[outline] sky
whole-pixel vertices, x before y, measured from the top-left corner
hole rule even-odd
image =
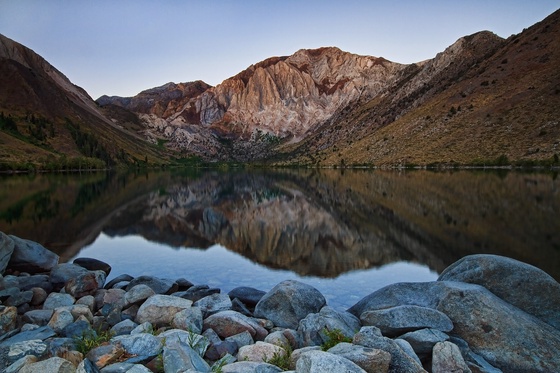
[[[461,37],[483,30],[489,30],[504,38],[519,33],[560,8],[559,0],[346,0],[342,1],[316,0],[185,0],[181,1],[115,0],[0,0],[0,33],[32,49],[96,99],[102,95],[132,96],[144,90],[171,82],[202,80],[211,85],[216,85],[253,64],[273,56],[288,56],[300,49],[334,46],[351,53],[381,57],[400,63],[412,63],[432,58]]]

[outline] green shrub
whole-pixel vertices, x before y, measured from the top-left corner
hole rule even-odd
[[[326,351],[338,344],[344,342],[350,343],[352,342],[352,338],[345,336],[341,330],[339,329],[335,329],[331,331],[325,328],[324,331],[328,339],[321,346],[322,351]]]

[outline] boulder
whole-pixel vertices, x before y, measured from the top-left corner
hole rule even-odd
[[[238,287],[231,290],[228,295],[232,300],[236,298],[238,299],[246,305],[250,307],[255,307],[256,305],[262,298],[266,293],[266,292],[250,287]]]
[[[178,329],[187,330],[199,334],[202,332],[203,324],[203,319],[202,312],[199,307],[191,307],[181,311],[174,315],[173,319],[171,323],[173,327]]]
[[[231,300],[227,294],[216,293],[205,297],[198,300],[193,305],[201,310],[204,318],[221,311],[229,310],[232,308],[232,304]]]
[[[39,309],[35,310],[32,310],[25,313],[22,318],[23,322],[30,323],[35,325],[42,326],[47,325],[52,316],[54,312],[52,309]]]
[[[196,285],[189,288],[188,290],[174,293],[172,295],[191,300],[194,302],[198,301],[198,300],[210,295],[219,293],[222,291],[217,288],[210,288],[206,285]]]
[[[86,358],[79,364],[76,370],[76,373],[100,373],[100,372],[96,365],[90,360]]]
[[[454,281],[470,283],[481,285],[503,300],[532,315],[560,330],[560,284],[545,272],[531,265],[510,258],[494,255],[480,254],[465,257],[446,268],[441,274],[437,281]]]
[[[2,373],[18,373],[25,365],[32,364],[36,362],[37,362],[37,357],[31,355],[27,355],[17,360],[4,370],[3,369]]]
[[[9,261],[8,266],[10,268],[21,272],[32,273],[49,272],[58,264],[59,256],[48,250],[38,243],[33,241],[22,239],[12,235],[8,236],[14,241],[14,249]]]
[[[69,310],[63,308],[59,308],[55,310],[48,324],[54,331],[60,334],[64,328],[74,322],[74,318]]]
[[[297,373],[338,373],[342,372],[349,373],[365,373],[366,371],[346,358],[326,352],[317,350],[312,350],[302,354],[297,361],[296,366]]]
[[[135,355],[154,357],[158,355],[162,351],[163,345],[161,338],[159,338],[151,334],[145,333],[138,333],[140,334],[128,335],[122,335],[111,338],[111,344],[121,346],[128,354]]]
[[[158,327],[170,325],[176,313],[189,308],[192,306],[192,301],[174,296],[155,294],[146,300],[139,309],[135,321],[140,324],[144,322],[149,322],[156,327]]]
[[[431,354],[433,348],[436,343],[443,342],[449,340],[449,336],[439,330],[435,329],[423,329],[411,332],[410,332],[400,336],[398,339],[402,339],[408,342],[411,346],[416,354],[421,357],[424,357]]]
[[[3,340],[0,344],[0,348],[13,345],[20,342],[24,342],[32,340],[45,340],[52,337],[56,336],[56,334],[51,328],[47,326],[43,326],[32,330],[23,331],[8,338]]]
[[[164,340],[167,347],[172,347],[177,344],[183,343],[188,345],[200,356],[204,356],[207,349],[211,342],[207,337],[186,331],[177,329],[170,329],[160,334],[159,337]]]
[[[225,341],[230,341],[235,342],[238,347],[239,348],[244,347],[242,346],[253,344],[254,342],[252,335],[247,331],[243,331],[243,332],[236,334],[233,335],[225,338]]]
[[[215,361],[227,355],[234,355],[238,351],[238,347],[236,343],[232,341],[219,341],[219,342],[211,344],[205,353],[204,357],[210,360]]]
[[[353,315],[347,312],[339,312],[325,305],[318,313],[313,313],[308,315],[299,322],[298,331],[301,335],[304,346],[321,345],[329,340],[329,338],[325,331],[331,331],[338,330],[345,336],[351,339],[361,326],[360,321]]]
[[[137,304],[139,305],[143,303],[147,299],[151,296],[157,294],[152,288],[145,284],[139,284],[131,287],[124,295],[124,302],[123,307],[128,307],[131,305]]]
[[[101,369],[108,365],[118,361],[125,353],[124,349],[119,346],[111,344],[106,344],[92,349],[87,353],[86,358],[92,362],[97,368]]]
[[[100,270],[104,272],[108,277],[112,269],[110,265],[100,260],[92,258],[87,258],[83,257],[85,258],[78,258],[73,261],[73,263],[82,267],[90,271],[93,271]]]
[[[324,297],[318,290],[311,286],[294,280],[288,280],[280,283],[268,292],[256,305],[254,315],[257,317],[267,319],[273,322],[276,326],[288,328],[297,329],[298,323],[308,315],[312,313],[317,313],[326,305],[326,301]]]
[[[204,330],[210,328],[214,330],[220,337],[225,338],[240,333],[247,330],[255,340],[263,340],[269,332],[264,328],[255,320],[237,312],[229,310],[230,311],[222,311],[210,316],[204,320],[203,327]]]
[[[22,291],[30,290],[35,287],[43,288],[47,292],[51,292],[53,288],[52,284],[49,281],[49,275],[33,275],[29,276],[4,276],[4,284],[6,289],[13,287],[15,287]]]
[[[106,276],[104,271],[92,271],[77,276],[77,277],[71,279],[65,284],[64,288],[66,293],[70,294],[76,298],[80,298],[87,295],[91,295],[95,294],[98,289],[103,288]]]
[[[47,348],[47,344],[38,338],[34,340],[28,340],[14,343],[9,346],[8,359],[10,362],[14,362],[23,357],[30,355],[35,356],[39,358],[46,354]]]
[[[57,289],[62,287],[70,280],[81,275],[89,272],[88,270],[76,264],[72,263],[62,263],[57,265],[52,269],[50,273],[49,280]]]
[[[388,372],[391,359],[391,354],[383,350],[366,347],[343,342],[336,345],[328,350],[327,352],[343,357],[351,361],[369,373],[381,373]]]
[[[166,371],[173,372],[183,372],[190,369],[199,372],[210,372],[210,365],[186,343],[181,341],[170,346],[166,345],[163,350],[163,364]]]
[[[30,290],[26,291],[18,292],[17,293],[10,296],[4,301],[4,305],[7,306],[11,306],[18,307],[24,304],[27,304],[31,302],[33,298],[33,292]]]
[[[436,310],[429,308],[411,305],[403,305],[380,310],[366,311],[359,316],[364,326],[375,326],[379,328],[384,335],[392,337],[411,331],[427,328],[432,328],[447,332],[453,330],[453,323],[445,314]]]
[[[16,329],[17,319],[18,312],[16,307],[10,306],[6,306],[0,305],[0,335],[3,335],[11,331]]]
[[[72,295],[68,294],[60,293],[53,292],[48,295],[44,303],[42,308],[45,310],[53,310],[60,307],[69,306],[73,305],[75,303],[75,299]]]
[[[422,366],[414,358],[409,355],[393,340],[382,335],[379,329],[373,326],[363,326],[353,339],[353,344],[385,351],[391,355],[391,359],[388,372],[395,373],[405,372],[410,373],[424,373],[425,371]]]
[[[257,341],[255,344],[247,345],[240,348],[238,353],[237,360],[242,361],[267,362],[276,355],[285,355],[286,351],[282,347],[269,343],[261,341]]]
[[[15,244],[12,238],[0,231],[0,274],[4,274],[4,272],[7,267],[11,257],[14,250]]]
[[[105,284],[104,289],[111,289],[116,285],[122,283],[126,283],[127,285],[131,282],[130,281],[134,279],[133,277],[127,274],[122,274],[109,281]]]
[[[138,325],[138,324],[131,320],[127,319],[116,324],[111,328],[111,332],[116,336],[125,335],[129,335],[133,329],[134,330]]]
[[[458,347],[450,342],[446,341],[444,342],[439,342],[433,347],[432,362],[432,373],[446,373],[450,372],[457,373],[471,373],[471,371],[465,362]]]
[[[155,293],[163,295],[172,293],[176,291],[178,287],[177,283],[173,280],[169,279],[164,279],[151,276],[139,276],[139,277],[132,279],[126,287],[126,291],[128,291],[133,287],[137,285],[142,284],[149,286]]]
[[[244,361],[242,362],[237,362],[223,366],[221,370],[224,373],[277,373],[283,371],[278,367],[267,363],[259,362],[252,362]]]
[[[38,306],[44,303],[44,302],[48,296],[48,294],[46,290],[42,288],[38,287],[34,287],[30,289],[33,293],[33,295],[32,299],[30,303],[31,306]]]

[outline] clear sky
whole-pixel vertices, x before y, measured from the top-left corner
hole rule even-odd
[[[352,53],[382,57],[399,63],[410,63],[432,58],[460,37],[484,30],[491,30],[503,38],[518,33],[560,8],[559,0],[345,0],[341,1],[317,0],[201,0],[197,1],[115,0],[0,0],[0,33],[34,50],[61,71],[74,83],[82,87],[95,99],[102,95],[132,96],[143,90],[167,83],[200,80],[215,85],[255,63],[272,56],[290,55],[300,49],[333,46]]]

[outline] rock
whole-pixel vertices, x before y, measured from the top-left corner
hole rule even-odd
[[[162,351],[163,345],[161,339],[151,334],[143,333],[131,335],[122,335],[111,338],[111,344],[121,346],[128,354],[155,357]]]
[[[193,286],[195,285],[191,282],[183,278],[180,278],[175,281],[177,283],[178,287],[178,291],[183,291],[187,290]]]
[[[88,270],[89,271],[93,271],[100,270],[104,272],[108,277],[111,271],[111,266],[108,264],[104,262],[97,259],[89,258],[78,258],[73,261],[73,263],[82,267]]]
[[[64,328],[74,322],[74,318],[69,310],[62,308],[58,308],[54,313],[51,319],[47,325],[52,328],[56,333],[61,333]]]
[[[105,304],[102,308],[101,310],[101,314],[105,317],[105,320],[111,327],[117,324],[122,321],[122,308],[117,304]]]
[[[6,306],[0,305],[0,336],[16,329],[17,317],[18,313],[16,307],[10,306]]]
[[[402,339],[407,341],[412,347],[414,351],[418,356],[422,357],[427,355],[431,355],[433,347],[436,343],[441,342],[447,341],[450,337],[448,335],[436,329],[423,329],[407,333],[397,338]]]
[[[502,373],[501,370],[494,367],[490,364],[481,356],[474,353],[468,346],[467,342],[457,337],[450,337],[449,341],[458,346],[463,357],[465,361],[471,370],[476,373]]]
[[[126,291],[122,289],[111,289],[107,290],[103,289],[99,289],[94,295],[95,301],[95,307],[100,310],[104,305],[109,304],[113,305],[117,308],[123,308],[125,303],[124,296],[125,298]]]
[[[238,299],[246,305],[250,307],[255,307],[256,305],[262,298],[266,293],[266,292],[250,287],[238,287],[231,290],[228,295],[232,300],[236,298]]]
[[[422,365],[422,363],[420,359],[410,344],[410,343],[403,339],[398,338],[393,340],[407,355],[413,359],[420,365]]]
[[[135,278],[127,274],[123,274],[116,277],[110,281],[105,284],[104,289],[111,289],[115,285],[122,282],[126,282],[128,283]]]
[[[35,340],[30,340],[19,342],[14,343],[9,346],[8,357],[9,361],[14,362],[19,359],[25,356],[30,355],[35,356],[38,358],[42,357],[45,353],[47,349],[47,344],[41,340],[37,339]]]
[[[318,312],[326,303],[324,296],[315,288],[306,284],[292,280],[288,280],[280,283],[272,289],[257,303],[254,313],[256,317],[264,318],[270,320],[277,326],[288,328],[297,329],[298,323],[309,314]]]
[[[186,299],[192,300],[194,302],[198,301],[198,300],[210,295],[220,293],[220,289],[214,288],[210,288],[206,285],[197,285],[189,288],[188,290],[174,293],[173,295]]]
[[[187,344],[183,342],[177,342],[171,347],[165,346],[163,350],[163,364],[166,371],[173,372],[183,372],[190,369],[202,372],[210,372],[210,365]]]
[[[254,342],[252,335],[247,331],[243,331],[243,332],[236,334],[233,335],[225,338],[225,341],[230,341],[235,342],[238,348],[238,349],[244,346],[253,344]]]
[[[10,297],[16,295],[17,295],[21,292],[20,289],[14,286],[15,287],[8,287],[10,288],[0,290],[0,301],[4,302],[5,301]]]
[[[6,339],[1,342],[0,347],[10,346],[16,343],[28,341],[33,340],[45,340],[52,337],[56,336],[56,334],[51,328],[47,326],[36,328],[32,330],[27,331],[23,331],[10,337]]]
[[[94,312],[95,310],[95,299],[92,295],[89,295],[82,297],[77,300],[76,303],[77,304],[85,305],[89,308],[91,312]]]
[[[250,362],[245,361],[241,362],[237,362],[223,366],[221,371],[224,373],[275,373],[282,372],[282,369],[273,365],[267,363],[257,362]]]
[[[356,332],[360,329],[361,325],[359,320],[354,316],[347,312],[340,312],[336,311],[330,307],[325,306],[317,313],[309,314],[299,322],[298,332],[301,334],[304,346],[321,345],[329,340],[326,331],[339,330],[345,337],[352,338]]]
[[[58,357],[52,357],[48,359],[31,364],[26,365],[17,373],[34,373],[38,372],[59,373],[74,373],[76,370],[74,366],[71,362],[65,359]]]
[[[152,373],[152,371],[146,367],[140,364],[129,363],[127,359],[127,362],[119,363],[115,363],[105,367],[101,371],[101,373]]]
[[[440,282],[445,288],[441,291],[440,300],[437,309],[449,316],[454,324],[453,334],[458,336],[466,341],[475,353],[480,355],[492,365],[507,372],[516,372],[539,371],[545,372],[560,371],[560,334],[557,329],[526,313],[499,298],[482,286],[456,282]]]
[[[30,276],[5,276],[4,278],[5,288],[15,287],[22,291],[30,290],[35,287],[43,288],[47,292],[51,292],[53,288],[51,283],[49,281],[49,275],[32,275]]]
[[[57,265],[52,269],[50,273],[49,280],[57,289],[62,288],[68,281],[81,275],[89,272],[88,270],[76,264],[72,263],[62,263]]]
[[[15,244],[12,238],[0,231],[0,274],[4,274],[5,269],[6,269],[11,257],[14,250]]]
[[[281,347],[290,346],[291,346],[290,342],[289,341],[284,334],[283,331],[278,330],[268,334],[264,340],[264,342],[270,343]]]
[[[252,312],[248,309],[246,305],[237,298],[232,299],[232,305],[231,309],[238,312],[250,317],[254,316],[253,315]]]
[[[433,347],[432,362],[432,373],[446,373],[450,372],[457,373],[471,373],[471,371],[468,367],[463,358],[458,347],[450,342],[447,341],[443,342],[439,342]]]
[[[179,329],[186,330],[199,334],[202,332],[203,325],[203,321],[202,312],[199,307],[190,307],[179,312],[174,315],[171,325],[175,328]]]
[[[365,371],[357,365],[349,360],[343,357],[322,351],[312,350],[314,351],[308,351],[301,355],[296,364],[296,369],[298,373],[338,373],[342,372],[351,373],[360,373]]]
[[[441,274],[437,281],[454,281],[478,284],[489,290],[498,297],[560,330],[560,284],[545,272],[531,265],[510,258],[494,255],[481,254],[466,256],[445,269]]]
[[[11,306],[18,307],[24,304],[26,304],[30,303],[33,297],[33,292],[30,290],[26,291],[23,291],[16,294],[10,296],[4,303],[5,306]]]
[[[230,310],[232,307],[232,303],[228,295],[217,293],[205,297],[198,300],[193,305],[199,308],[202,312],[204,318],[221,311]]]
[[[380,310],[368,311],[361,314],[360,319],[364,326],[375,326],[379,328],[384,335],[392,337],[407,332],[427,328],[432,328],[447,332],[453,330],[453,323],[445,314],[436,310],[429,308],[410,305],[403,305]]]
[[[145,284],[139,284],[131,287],[124,295],[124,303],[123,307],[128,307],[135,304],[139,305],[143,303],[147,299],[151,296],[157,294],[152,288]]]
[[[164,332],[159,335],[159,337],[165,340],[165,346],[172,347],[176,344],[182,343],[186,344],[190,347],[200,356],[204,356],[205,353],[211,342],[207,337],[186,331],[177,329],[172,329]]]
[[[129,335],[133,329],[134,330],[138,325],[138,324],[131,320],[124,320],[114,325],[111,329],[115,336],[125,335]]]
[[[15,236],[11,235],[9,237],[14,241],[14,249],[9,261],[8,266],[10,268],[21,272],[32,273],[49,272],[52,268],[58,264],[59,257],[36,242],[19,238]]]
[[[254,344],[244,346],[240,348],[237,357],[239,361],[244,361],[267,362],[276,355],[285,355],[286,351],[282,347],[272,344],[260,341],[258,341]]]
[[[61,307],[68,310],[69,310],[74,318],[74,319],[78,319],[80,317],[84,317],[89,323],[93,322],[93,316],[90,310],[86,305],[79,304],[75,304],[71,306]]]
[[[58,293],[54,292],[49,294],[43,305],[43,310],[53,310],[60,307],[70,306],[75,303],[75,299],[72,295],[68,294]]]
[[[100,373],[100,372],[96,365],[93,363],[88,359],[84,359],[78,366],[76,370],[76,373]]]
[[[400,348],[400,346],[391,339],[383,336],[378,328],[371,326],[363,326],[353,339],[353,344],[385,351],[391,354],[391,360],[388,372],[395,373],[403,372],[412,373],[424,373],[425,371],[419,363]]]
[[[27,355],[17,360],[4,370],[1,372],[6,373],[18,373],[25,365],[32,364],[36,362],[37,362],[37,356]]]
[[[192,301],[173,296],[156,294],[147,299],[142,305],[138,311],[136,322],[140,324],[144,322],[148,322],[157,327],[168,325],[170,325],[176,313],[189,308],[192,306]]]
[[[141,324],[140,324],[130,332],[131,335],[141,333],[148,333],[153,334],[154,330],[152,326],[149,322],[145,322]]]
[[[215,361],[220,359],[228,354],[233,355],[238,351],[238,347],[236,343],[232,341],[219,341],[221,342],[211,344],[205,353],[204,357],[210,360]]]
[[[23,322],[31,323],[36,325],[41,326],[47,325],[51,318],[54,312],[52,309],[39,309],[35,310],[32,310],[25,313],[22,318]]]
[[[44,303],[44,302],[48,296],[48,294],[46,290],[42,288],[38,287],[34,287],[30,289],[33,293],[33,295],[32,299],[30,303],[31,306],[38,306]]]
[[[223,311],[210,316],[204,320],[203,329],[212,328],[220,337],[225,338],[240,333],[244,331],[248,331],[254,339],[263,340],[269,332],[253,319],[234,311],[229,311]]]
[[[105,272],[101,271],[93,271],[82,274],[75,278],[70,279],[66,284],[64,288],[66,293],[70,294],[76,298],[79,298],[87,295],[91,295],[95,294],[98,289],[102,288],[105,281]]]
[[[327,352],[343,357],[351,361],[369,373],[388,372],[391,359],[391,354],[385,351],[342,342],[329,349]]]
[[[79,319],[72,323],[68,325],[63,329],[61,334],[67,338],[79,338],[86,335],[91,335],[93,332],[92,326],[88,321]]]
[[[89,351],[85,358],[89,359],[93,363],[94,363],[96,367],[100,369],[117,361],[123,356],[125,352],[122,347],[111,344],[102,345],[93,349]]]
[[[173,293],[179,287],[174,280],[157,278],[158,277],[146,276],[140,276],[130,281],[130,282],[126,288],[126,291],[128,291],[133,287],[137,285],[142,284],[149,286],[156,294],[164,294]]]

